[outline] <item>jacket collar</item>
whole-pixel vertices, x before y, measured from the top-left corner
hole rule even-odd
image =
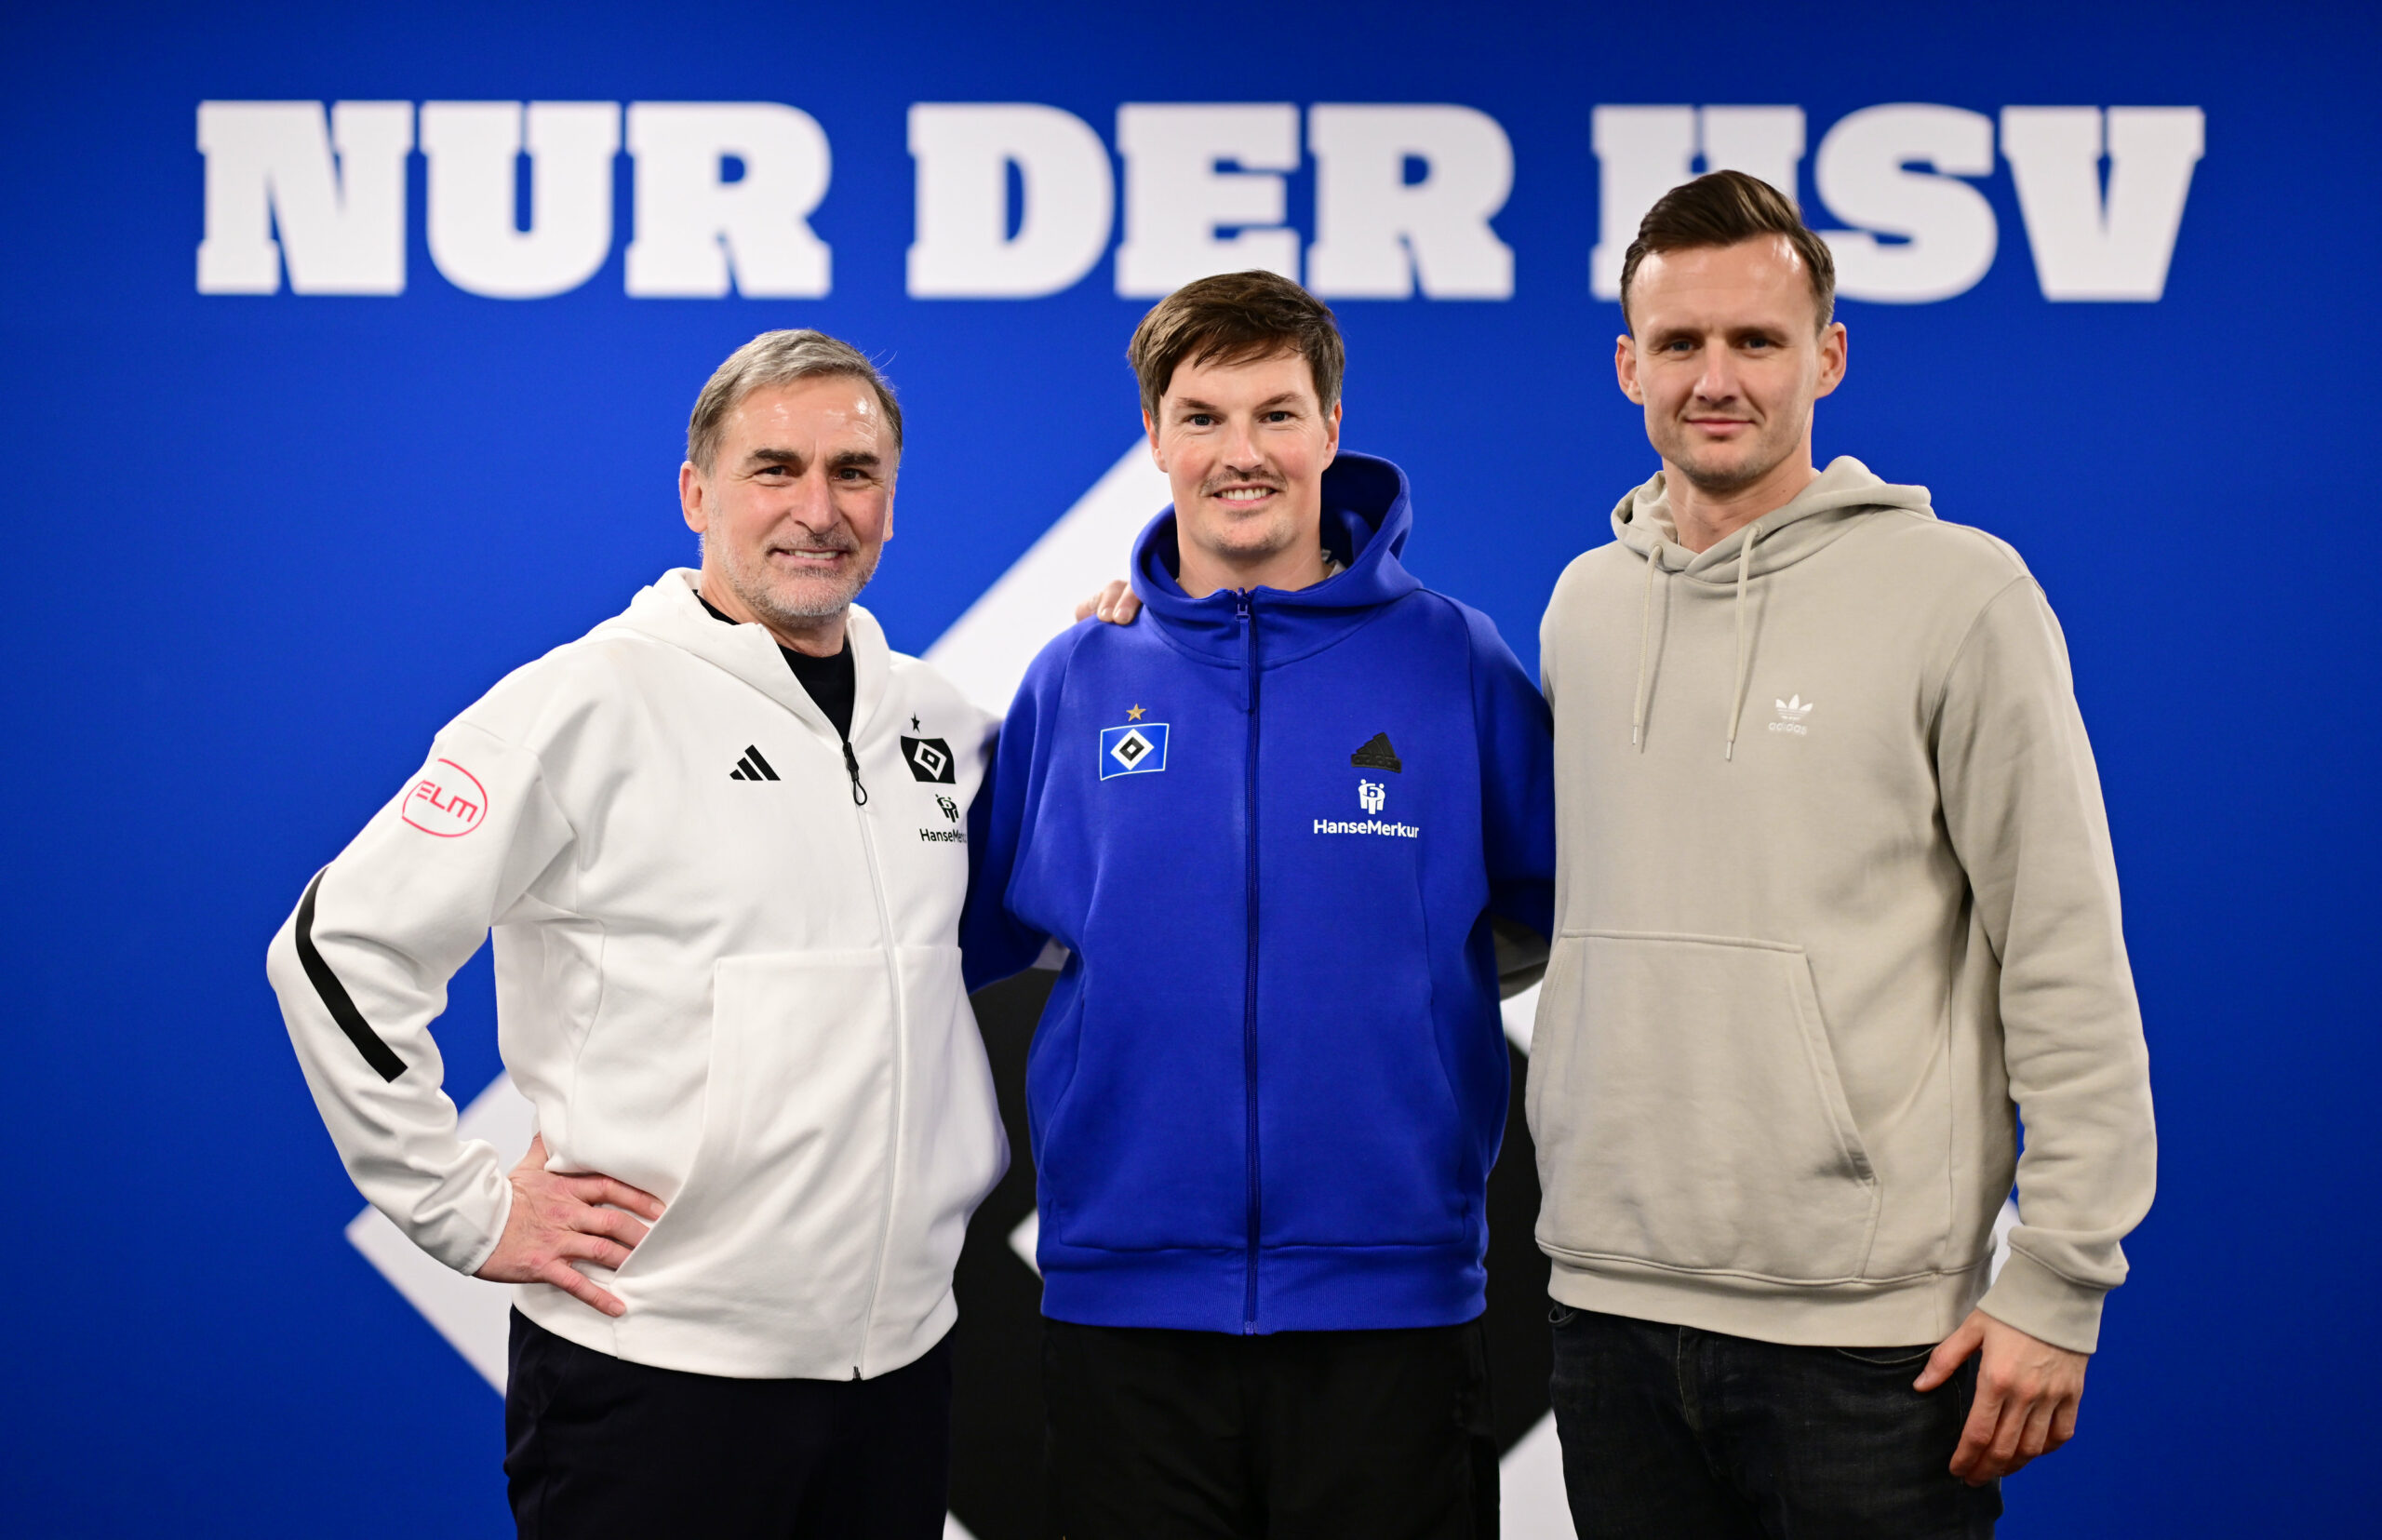
[[[831,742],[837,738],[836,730],[787,666],[775,638],[758,623],[722,624],[706,610],[697,596],[699,570],[675,568],[637,594],[624,612],[597,630],[620,628],[688,651],[731,675],[787,710]],[[880,626],[865,609],[854,603],[847,614],[847,628],[856,675],[851,740],[862,741],[888,690],[890,654]]]
[[[1319,583],[1292,592],[1262,587],[1248,591],[1224,590],[1195,599],[1180,587],[1176,514],[1171,503],[1144,529],[1135,542],[1130,584],[1170,643],[1205,662],[1238,667],[1245,663],[1247,645],[1239,620],[1244,604],[1265,630],[1262,666],[1287,663],[1322,649],[1370,621],[1377,609],[1422,586],[1398,559],[1412,525],[1411,493],[1403,471],[1385,459],[1343,451],[1322,475],[1321,539],[1345,569]]]

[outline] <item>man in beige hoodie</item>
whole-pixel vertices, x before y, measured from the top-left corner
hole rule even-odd
[[[2110,838],[2058,623],[2017,554],[1988,533],[1936,519],[1923,488],[1885,484],[1850,457],[1813,465],[1813,406],[1846,371],[1828,252],[1775,190],[1724,171],[1677,188],[1648,214],[1624,270],[1619,383],[1640,405],[1663,469],[1615,508],[1613,540],[1570,564],[1543,623],[1542,677],[1555,712],[1559,853],[1555,943],[1538,1014],[1527,1100],[1546,1196],[1537,1238],[1553,1261],[1556,1405],[1572,1513],[1582,1537],[1988,1535],[2001,1507],[1997,1479],[2070,1438],[2105,1293],[2125,1276],[2120,1242],[2151,1201],[2155,1147],[2144,1042],[2123,944]],[[1993,1277],[1993,1224],[2015,1178],[2021,1220]]]

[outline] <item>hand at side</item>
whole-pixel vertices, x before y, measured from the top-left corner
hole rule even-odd
[[[1948,1468],[1974,1486],[2012,1473],[2037,1457],[2066,1443],[2074,1436],[2089,1355],[2059,1348],[1976,1310],[1934,1350],[1914,1387],[1924,1393],[1946,1382],[1971,1355],[1982,1354],[1974,1405]]]

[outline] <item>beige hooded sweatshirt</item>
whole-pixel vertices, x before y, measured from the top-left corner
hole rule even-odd
[[[1678,544],[1660,475],[1619,503],[1613,542],[1574,559],[1559,583],[1542,626],[1543,683],[1555,713],[1560,852],[1554,943],[1537,1018],[1526,1100],[1546,1197],[1537,1233],[1563,1304],[1775,1342],[1851,1346],[1914,1345],[1946,1336],[1973,1306],[2061,1347],[2094,1349],[2104,1293],[2125,1277],[2121,1242],[2151,1202],[2155,1149],[2145,1045],[2124,946],[2110,837],[2060,630],[2041,590],[2011,547],[1980,530],[1936,520],[1924,488],[1884,484],[1857,461],[1840,457],[1796,500],[1697,555]],[[2022,1218],[2000,1279],[1987,1290],[1992,1225],[2015,1176]]]

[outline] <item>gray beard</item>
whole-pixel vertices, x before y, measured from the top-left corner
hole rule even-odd
[[[798,629],[843,614],[873,578],[876,557],[856,568],[849,580],[831,588],[819,584],[806,584],[808,596],[785,600],[771,592],[764,580],[765,574],[747,570],[733,549],[723,544],[721,570],[729,585],[744,606],[765,622]]]

